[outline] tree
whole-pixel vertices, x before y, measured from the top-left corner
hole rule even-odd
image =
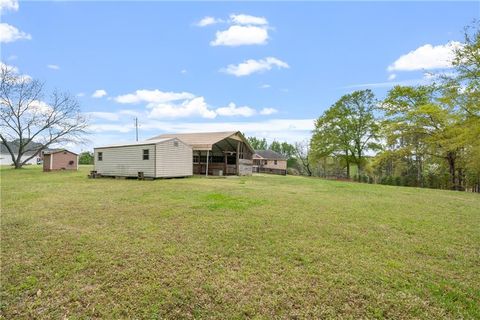
[[[80,153],[79,158],[79,164],[86,165],[90,165],[94,163],[94,156],[92,152],[89,152],[88,151]]]
[[[44,86],[41,82],[18,74],[14,68],[6,65],[1,65],[0,70],[0,126],[1,130],[0,139],[8,151],[16,169],[21,168],[26,162],[34,157],[42,150],[53,144],[77,141],[85,132],[87,124],[86,119],[80,112],[79,104],[71,95],[54,91],[49,97],[48,103],[44,102],[45,95]],[[8,143],[14,141],[17,151]],[[27,153],[31,155],[22,160],[22,156]]]
[[[311,156],[309,144],[306,142],[296,142],[294,146],[295,158],[298,160],[302,167],[302,171],[307,174],[305,175],[311,176],[313,175],[313,171],[311,165]]]
[[[476,20],[473,25],[465,28],[463,44],[455,49],[455,56],[452,62],[454,69],[453,75],[442,77],[444,81],[443,88],[443,102],[458,113],[461,119],[455,131],[456,134],[455,139],[457,144],[463,145],[462,151],[464,158],[463,164],[466,170],[465,174],[469,181],[466,181],[472,186],[472,190],[480,191],[480,144],[479,140],[480,134],[480,21]]]
[[[414,87],[400,86],[396,86],[388,92],[387,96],[381,105],[385,118],[382,125],[390,161],[395,158],[404,158],[413,168],[416,172],[416,186],[423,187],[423,164],[426,153],[427,145],[425,139],[427,134],[422,127],[423,124],[417,120],[423,117],[419,113],[421,106],[431,103],[434,90],[433,87],[423,86]]]
[[[360,175],[365,161],[365,153],[369,150],[375,150],[379,149],[379,145],[377,141],[379,137],[379,125],[374,113],[377,106],[377,102],[371,90],[361,90],[343,96],[320,117],[316,120],[314,132],[311,143],[314,154],[324,156],[329,154],[343,157],[346,163],[347,171],[347,175],[350,176],[350,162],[356,163]]]
[[[417,171],[420,179],[423,169],[422,162],[425,155],[442,159],[447,163],[450,180],[450,188],[457,190],[462,189],[464,170],[463,166],[459,166],[462,162],[463,155],[468,144],[462,137],[464,118],[459,108],[454,106],[446,91],[452,90],[449,86],[433,84],[429,86],[407,87],[396,87],[390,91],[382,106],[385,112],[386,119],[385,123],[388,129],[387,141],[396,145],[396,153],[402,153],[408,157],[415,156]]]
[[[247,139],[250,144],[254,150],[265,150],[269,147],[265,138],[261,139],[254,137],[248,137]]]
[[[423,187],[422,175],[426,172],[429,176],[434,172],[439,175],[446,171],[449,177],[446,187],[456,190],[462,190],[469,185],[474,186],[480,184],[480,171],[476,164],[480,162],[480,144],[479,140],[480,132],[480,34],[478,29],[471,34],[472,26],[465,30],[465,42],[454,50],[455,56],[452,62],[453,68],[448,75],[441,75],[437,77],[437,83],[428,86],[406,87],[396,87],[389,92],[382,106],[385,112],[386,140],[392,147],[394,154],[402,156],[406,161],[406,169],[416,168],[418,184]],[[424,162],[431,168],[435,166],[436,170],[424,170]],[[408,159],[414,159],[415,166],[410,163]],[[437,163],[437,158],[444,163]]]
[[[275,140],[269,145],[268,149],[272,150],[278,153],[279,153],[287,158],[291,158],[295,153],[295,147],[287,142],[283,142],[281,143]]]

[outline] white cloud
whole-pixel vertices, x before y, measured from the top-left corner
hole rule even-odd
[[[115,97],[114,100],[119,103],[127,104],[144,102],[151,103],[163,103],[167,102],[180,100],[191,99],[195,97],[193,94],[186,92],[164,92],[157,89],[155,90],[136,90],[135,93],[128,94]]]
[[[81,92],[75,95],[78,97],[84,97],[85,95],[85,93],[83,92]]]
[[[126,110],[122,110],[118,111],[118,113],[124,115],[133,116],[137,117],[141,115],[140,111],[139,113],[138,111],[125,109]]]
[[[266,89],[271,87],[271,85],[267,84],[264,84],[260,85],[261,90],[262,89]]]
[[[107,95],[107,92],[103,89],[99,89],[95,91],[92,95],[93,98],[101,98]]]
[[[231,46],[252,45],[256,45],[265,44],[268,39],[268,33],[267,28],[263,27],[253,26],[246,26],[234,25],[223,31],[217,31],[215,40],[211,41],[210,44],[212,46]]]
[[[233,14],[229,16],[233,24],[248,25],[268,25],[268,22],[266,18],[262,17],[258,17],[249,15],[241,14]]]
[[[15,66],[6,64],[1,61],[0,62],[0,68],[5,68],[11,72],[16,74],[17,78],[18,76],[17,80],[21,82],[22,81],[28,81],[32,80],[32,77],[30,75],[24,74],[20,74],[19,69]]]
[[[234,64],[229,65],[225,68],[220,70],[221,71],[238,77],[250,75],[250,74],[270,70],[274,67],[283,68],[289,68],[289,65],[285,62],[278,59],[274,57],[266,57],[268,58],[258,60],[250,59],[243,62],[237,65],[232,65]]]
[[[123,124],[107,124],[104,123],[100,124],[90,124],[88,129],[93,132],[97,133],[108,132],[116,132],[125,133],[129,132],[133,130],[133,128],[125,125]],[[97,138],[92,140],[97,141]]]
[[[394,81],[392,80],[396,79],[397,74],[396,76],[396,74],[391,74],[388,76],[388,80],[390,81]]]
[[[14,11],[18,11],[19,7],[19,4],[17,0],[0,0],[0,13],[2,13],[5,11],[9,10]]]
[[[152,119],[171,119],[193,117],[212,119],[218,116],[227,116],[231,117],[235,116],[248,117],[258,114],[267,115],[277,112],[272,108],[265,108],[260,111],[248,106],[238,106],[232,102],[227,106],[216,108],[208,104],[203,96],[196,96],[188,92],[166,92],[157,89],[153,90],[137,90],[133,93],[118,96],[113,99],[119,103],[130,104],[145,103],[145,109],[141,110],[119,110],[117,114],[130,115]]]
[[[45,102],[44,101],[36,100],[35,100],[30,103],[28,111],[32,113],[41,114],[48,114],[52,112],[53,111],[52,107]]]
[[[12,42],[23,39],[27,39],[29,40],[31,39],[31,35],[22,31],[19,30],[15,27],[6,23],[0,23],[0,43],[7,43]]]
[[[148,115],[151,118],[157,119],[170,118],[179,118],[184,117],[199,116],[203,118],[207,118],[211,119],[216,117],[216,112],[210,109],[205,101],[204,97],[197,97],[190,100],[185,100],[179,105],[164,103],[155,104],[153,103],[147,105],[147,108],[151,109]]]
[[[0,68],[6,68],[12,72],[14,73],[18,73],[19,71],[20,70],[16,67],[15,66],[6,64],[0,61]]]
[[[261,115],[270,115],[278,112],[278,110],[274,108],[263,108],[260,112]]]
[[[117,121],[121,118],[120,117],[118,113],[108,112],[86,112],[86,115],[95,119],[99,119],[111,121]]]
[[[197,21],[196,26],[203,27],[219,23],[224,22],[220,19],[218,19],[214,17],[208,16],[207,16],[203,18],[198,22]]]
[[[239,107],[236,106],[235,103],[231,102],[227,107],[223,107],[219,108],[216,109],[216,113],[221,116],[239,116],[248,117],[252,116],[256,114],[256,110],[247,106],[243,106]]]
[[[187,70],[186,69],[182,69],[181,72],[181,74],[186,74],[187,72]]]
[[[48,66],[47,64],[47,68],[54,70],[58,70],[61,68],[57,65],[53,64],[49,64]]]
[[[433,46],[429,44],[424,45],[408,53],[403,55],[390,65],[387,70],[391,72],[394,71],[404,71],[427,70],[445,68],[449,68],[453,65],[451,63],[454,57],[454,50],[464,45],[456,41],[451,41],[444,45]]]

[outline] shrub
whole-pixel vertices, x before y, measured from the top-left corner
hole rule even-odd
[[[295,168],[287,168],[287,174],[290,175],[300,175],[300,172]]]

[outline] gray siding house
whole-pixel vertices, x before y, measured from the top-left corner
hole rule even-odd
[[[140,174],[147,178],[157,178],[184,177],[193,175],[192,164],[193,155],[191,146],[176,138],[161,138],[138,142],[98,147],[94,148],[94,170],[99,174],[104,176],[136,177]]]

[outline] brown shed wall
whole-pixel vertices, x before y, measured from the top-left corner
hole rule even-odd
[[[71,153],[67,151],[62,151],[52,154],[48,154],[44,156],[44,171],[57,170],[77,170],[77,164],[78,158],[76,154]]]

